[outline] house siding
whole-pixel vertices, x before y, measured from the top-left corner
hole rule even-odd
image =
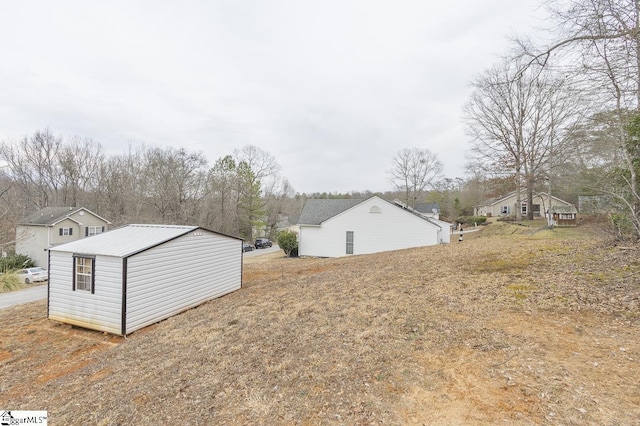
[[[242,245],[241,241],[202,230],[197,230],[128,258],[127,263],[127,299],[126,334],[164,319],[209,300],[237,290],[241,287],[242,259],[241,251]]]
[[[319,226],[309,226],[301,225],[299,255],[304,256],[335,257],[346,256],[346,231],[353,231],[353,254],[357,255],[439,244],[438,234],[440,230],[438,226],[377,197],[372,197],[358,205],[327,220]],[[371,213],[374,205],[379,209],[373,209],[377,213]]]
[[[122,258],[107,256],[95,256],[95,293],[73,290],[73,253],[51,251],[50,255],[49,288],[49,318],[55,320],[87,328],[120,335],[121,323],[122,271]]]
[[[33,260],[36,266],[47,268],[48,264],[48,255],[46,249],[49,245],[47,234],[51,228],[43,226],[25,226],[19,225],[16,229],[16,243],[15,247],[16,253],[28,256]]]

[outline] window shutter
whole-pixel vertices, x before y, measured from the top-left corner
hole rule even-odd
[[[73,228],[69,228],[69,235],[71,236],[73,233]]]
[[[63,228],[59,228],[59,236],[62,236],[63,234]]]
[[[89,234],[89,227],[85,227],[85,236],[86,238]]]
[[[91,261],[91,294],[95,294],[95,259],[94,257]]]
[[[101,226],[101,232],[104,232],[105,229],[104,226]]]
[[[76,258],[74,255],[73,259],[73,263],[72,280],[72,290],[75,291],[76,291],[76,267],[77,269],[76,262]]]

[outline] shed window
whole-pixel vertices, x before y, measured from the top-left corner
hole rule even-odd
[[[353,254],[354,235],[354,231],[347,231],[346,234],[346,254]]]
[[[62,236],[69,236],[73,235],[73,228],[69,227],[65,227],[63,228],[59,228],[59,235]]]
[[[78,255],[73,257],[74,259],[73,290],[84,291],[95,293],[95,258]]]

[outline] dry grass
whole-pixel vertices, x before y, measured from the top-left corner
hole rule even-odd
[[[53,425],[86,424],[439,424],[634,424],[640,416],[639,260],[637,247],[618,248],[599,238],[560,229],[536,234],[508,224],[492,224],[479,233],[465,235],[464,243],[337,259],[286,259],[279,255],[246,259],[243,289],[130,335],[126,340],[47,321],[45,301],[0,311],[0,407],[11,409],[47,409]]]

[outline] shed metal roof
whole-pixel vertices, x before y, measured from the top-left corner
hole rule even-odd
[[[127,257],[178,237],[201,227],[195,226],[140,224],[132,224],[93,236],[50,248],[51,251],[57,251],[79,253],[91,255],[101,255],[119,257]]]

